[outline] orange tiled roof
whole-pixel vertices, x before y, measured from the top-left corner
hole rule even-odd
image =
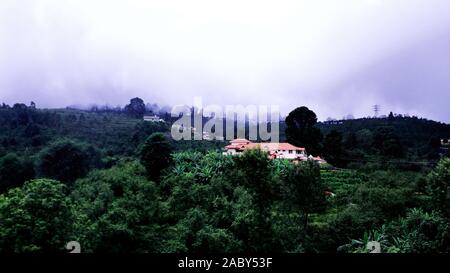
[[[306,148],[297,147],[289,143],[254,143],[248,140],[244,139],[234,139],[236,140],[232,140],[230,145],[226,146],[225,149],[234,149],[239,150],[254,149],[259,148],[263,150],[270,151],[287,150],[304,151],[305,149]]]
[[[263,150],[271,151],[286,150],[304,151],[305,149],[306,148],[297,147],[289,143],[251,143],[253,144],[246,145],[245,149],[252,149],[259,148]]]

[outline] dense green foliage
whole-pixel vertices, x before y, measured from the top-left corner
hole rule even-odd
[[[59,252],[63,250],[67,242],[69,242],[73,233],[74,219],[72,212],[73,207],[66,187],[57,181],[44,179],[28,181],[23,187],[11,189],[5,194],[0,196],[0,252]]]
[[[158,180],[161,173],[163,171],[169,166],[171,162],[171,158],[172,148],[169,142],[166,138],[163,133],[154,133],[146,140],[142,149],[141,154],[141,162],[144,166],[150,179]]]
[[[286,138],[288,142],[299,147],[303,147],[307,149],[310,153],[314,155],[318,155],[321,151],[321,143],[323,136],[319,128],[315,126],[317,122],[317,117],[315,113],[306,107],[302,106],[293,110],[286,118],[285,122],[286,126]]]
[[[39,176],[59,180],[63,182],[70,183],[83,176],[85,176],[91,167],[99,167],[99,153],[93,148],[88,146],[84,146],[78,143],[68,140],[59,140],[59,141],[52,143],[41,151],[38,156],[37,167]]]
[[[17,155],[10,153],[1,158],[0,159],[0,194],[10,188],[20,186],[26,181],[34,177],[34,167],[32,162],[28,159],[20,159]]]
[[[196,253],[265,252],[367,252],[367,243],[374,240],[381,242],[382,252],[448,253],[450,245],[449,207],[450,159],[440,152],[436,154],[434,141],[424,140],[431,134],[438,138],[445,134],[448,126],[412,118],[396,117],[349,121],[339,124],[315,124],[314,115],[304,109],[293,121],[307,124],[312,130],[301,134],[323,134],[325,139],[313,144],[332,165],[318,165],[311,160],[297,164],[283,160],[270,160],[262,150],[251,150],[238,157],[224,156],[219,149],[226,144],[219,141],[193,141],[173,142],[167,136],[170,122],[153,123],[141,121],[134,115],[121,111],[40,110],[22,105],[0,108],[0,248],[0,252],[64,252],[66,243],[74,240],[80,242],[82,252],[154,252],[161,253],[184,252]],[[402,124],[409,122],[418,128],[427,128],[428,132],[413,132]],[[427,163],[416,168],[417,160],[423,160]],[[291,132],[293,137],[300,141],[298,134]]]
[[[450,137],[450,125],[420,118],[398,115],[390,115],[389,117],[383,118],[369,118],[324,122],[316,124],[326,136],[334,130],[340,132],[343,138],[343,152],[341,159],[346,163],[358,168],[365,164],[370,165],[377,164],[376,168],[380,167],[385,168],[392,166],[396,168],[415,170],[432,165],[440,158],[440,155],[449,155],[448,150],[441,148],[440,139],[445,139]]]
[[[125,111],[127,114],[128,115],[135,118],[142,118],[144,115],[146,111],[146,107],[144,102],[142,99],[138,98],[134,98],[132,99],[131,99],[129,104],[125,106]]]

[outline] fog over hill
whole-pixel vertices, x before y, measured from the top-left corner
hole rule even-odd
[[[293,1],[213,1],[207,0],[131,1],[5,0],[0,2],[0,102],[13,103],[35,101],[39,107],[63,107],[70,105],[108,104],[114,106],[118,104],[124,105],[131,97],[141,96],[145,101],[162,105],[192,104],[195,96],[202,96],[205,104],[278,104],[285,114],[296,106],[307,105],[316,112],[321,120],[331,117],[338,118],[348,114],[358,117],[372,115],[372,105],[381,104],[383,114],[393,111],[450,122],[449,93],[450,79],[447,75],[450,68],[449,38],[450,20],[450,2],[446,0],[399,0]]]

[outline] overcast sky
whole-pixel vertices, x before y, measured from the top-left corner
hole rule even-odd
[[[77,104],[125,104],[131,97],[138,96],[149,102],[161,104],[193,104],[195,96],[202,96],[204,103],[224,104],[278,104],[285,114],[297,106],[306,105],[316,112],[321,120],[331,117],[339,118],[350,113],[356,117],[372,115],[372,105],[379,104],[383,115],[391,111],[450,122],[450,0],[444,0],[222,0],[166,0],[160,1],[126,0],[0,0],[0,100],[7,103],[35,101],[39,107],[61,107]]]

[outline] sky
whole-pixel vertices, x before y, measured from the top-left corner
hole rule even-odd
[[[450,0],[253,0],[166,0],[162,1],[142,0],[0,0],[0,103],[36,102],[37,106],[49,108],[94,104],[124,105],[133,97],[141,97],[147,102],[163,105],[194,104],[194,98],[200,96],[205,104],[234,105],[279,105],[284,115],[296,107],[305,105],[317,113],[320,121],[330,117],[338,119],[348,115],[359,117],[373,115],[372,105],[381,105],[381,114],[396,113],[415,115],[450,123]]]

